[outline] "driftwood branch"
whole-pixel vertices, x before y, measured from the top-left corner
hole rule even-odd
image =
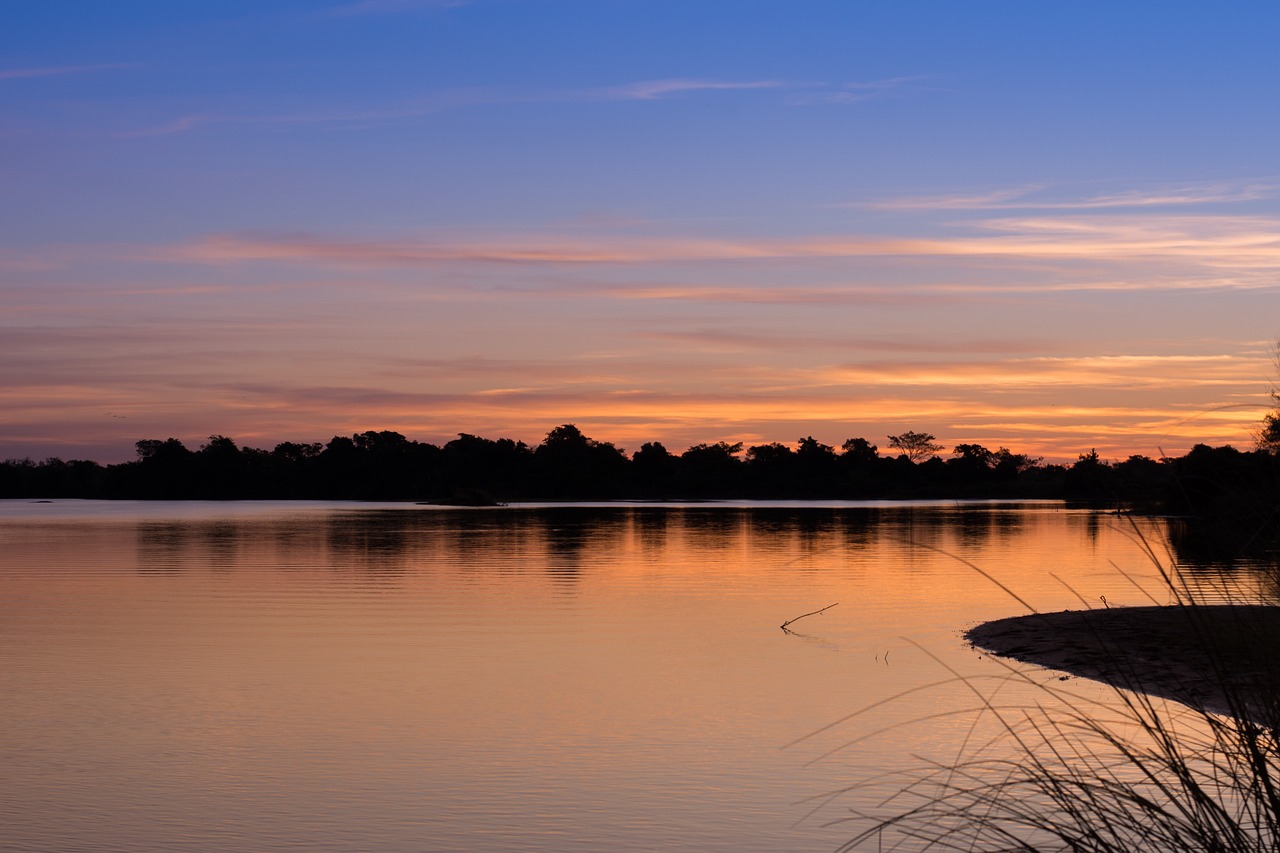
[[[780,628],[786,630],[789,625],[805,617],[819,614],[836,606],[840,603],[836,602],[818,610],[803,614],[792,619],[788,620],[781,624]]]

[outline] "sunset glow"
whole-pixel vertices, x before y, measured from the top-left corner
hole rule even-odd
[[[1221,9],[1159,6],[808,3],[803,12],[777,3],[296,2],[268,4],[86,4],[73,13],[36,4],[12,13],[0,40],[0,147],[5,195],[0,254],[0,457],[131,459],[135,440],[175,436],[195,448],[213,432],[259,448],[378,428],[441,444],[460,432],[536,442],[561,422],[631,451],[652,440],[678,451],[699,442],[841,441],[922,429],[947,446],[975,442],[1066,462],[1094,448],[1107,459],[1182,454],[1194,443],[1247,445],[1270,402],[1280,324],[1280,182],[1274,167],[1275,11],[1257,4]]]

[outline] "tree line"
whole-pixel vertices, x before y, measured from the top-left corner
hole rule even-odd
[[[611,443],[588,438],[572,423],[554,427],[539,445],[463,434],[442,445],[413,441],[394,431],[369,431],[320,443],[282,442],[270,450],[239,446],[230,438],[216,434],[194,451],[175,438],[138,440],[135,460],[106,466],[88,460],[8,460],[0,463],[0,496],[9,498],[410,500],[475,505],[522,500],[1049,498],[1136,503],[1179,511],[1214,506],[1243,508],[1276,505],[1276,455],[1267,449],[1247,451],[1198,445],[1184,457],[1156,459],[1138,455],[1109,463],[1090,450],[1068,466],[977,444],[958,444],[947,455],[931,434],[911,432],[889,437],[886,453],[865,438],[849,438],[838,448],[807,436],[790,445],[776,442],[750,446],[720,441],[672,453],[659,442],[647,442],[630,455]]]

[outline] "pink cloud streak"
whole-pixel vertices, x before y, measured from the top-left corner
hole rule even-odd
[[[174,262],[223,263],[262,261],[365,267],[409,267],[456,262],[559,264],[624,264],[703,261],[846,258],[886,256],[937,257],[985,257],[1021,260],[1075,260],[1116,261],[1177,258],[1206,265],[1230,267],[1280,266],[1280,221],[1265,217],[1023,218],[992,219],[978,224],[992,234],[938,238],[823,236],[792,238],[585,237],[567,238],[555,235],[469,239],[446,242],[331,239],[313,235],[232,234],[211,236],[183,245],[155,248],[142,253],[145,259]]]

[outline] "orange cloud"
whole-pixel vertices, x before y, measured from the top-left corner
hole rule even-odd
[[[431,239],[327,239],[313,235],[221,235],[133,253],[118,247],[53,247],[0,257],[32,268],[12,272],[10,321],[0,339],[0,379],[6,389],[0,448],[41,436],[47,445],[93,432],[127,448],[138,438],[227,434],[243,441],[322,440],[336,433],[383,427],[435,442],[461,431],[535,441],[556,423],[572,421],[599,438],[627,446],[658,439],[675,448],[717,439],[790,440],[809,433],[828,443],[908,429],[932,431],[946,444],[974,441],[1062,459],[1094,446],[1113,454],[1185,450],[1193,441],[1244,444],[1266,406],[1271,366],[1263,342],[1239,342],[1212,311],[1192,324],[1178,315],[1203,297],[1179,293],[1160,300],[1071,298],[1064,291],[1230,288],[1232,305],[1262,316],[1266,305],[1248,289],[1275,288],[1280,260],[1280,218],[1171,216],[1126,213],[1007,216],[957,226],[942,237],[807,236],[754,239],[565,229],[556,235],[432,235]],[[45,255],[62,264],[55,283],[40,264]],[[1265,336],[1258,319],[1240,337]],[[1106,355],[1085,354],[1109,338]]]
[[[337,240],[313,236],[217,235],[184,245],[154,249],[142,254],[150,260],[199,263],[280,262],[358,267],[408,267],[463,262],[555,264],[617,264],[879,257],[978,257],[1029,261],[1164,262],[1170,259],[1214,268],[1269,269],[1280,267],[1280,220],[1266,217],[1112,216],[1104,217],[1030,217],[991,219],[976,224],[982,230],[996,234],[933,238],[834,236],[781,239],[736,239],[722,238],[535,235],[524,237],[422,241]]]

